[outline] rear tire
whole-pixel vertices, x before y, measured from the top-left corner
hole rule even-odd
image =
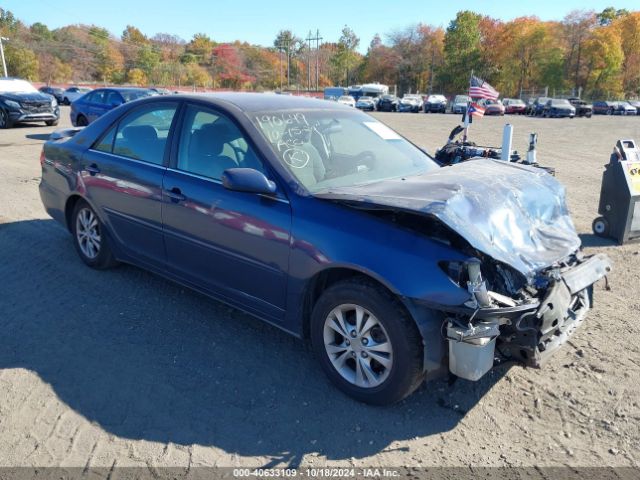
[[[76,126],[81,127],[87,126],[88,124],[87,118],[82,115],[79,115],[76,120]]]
[[[382,287],[365,278],[356,278],[337,283],[324,292],[313,308],[310,331],[312,344],[317,357],[325,373],[337,387],[352,398],[372,405],[388,405],[399,401],[411,394],[424,380],[422,338],[414,322],[396,298]]]
[[[108,269],[118,264],[112,253],[109,243],[109,239],[106,230],[95,212],[89,204],[83,200],[79,200],[74,207],[71,219],[71,228],[74,241],[74,245],[81,259],[85,264],[94,269]]]
[[[68,98],[66,97],[64,98],[62,103],[67,106],[70,105],[70,102]]]
[[[47,121],[44,123],[48,126],[57,126],[59,122],[59,120],[54,120],[52,121]]]

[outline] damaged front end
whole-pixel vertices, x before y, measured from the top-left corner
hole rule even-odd
[[[446,337],[449,349],[449,369],[455,375],[470,380],[477,380],[492,368],[495,354],[524,363],[529,366],[540,367],[560,346],[564,344],[582,322],[591,306],[593,284],[607,275],[611,268],[610,260],[603,253],[587,257],[578,252],[565,261],[541,271],[532,282],[515,286],[513,275],[506,275],[507,269],[496,265],[495,271],[501,279],[492,285],[482,276],[480,259],[473,258],[465,262],[455,281],[467,286],[470,297],[463,307],[446,312]]]
[[[580,242],[565,201],[565,189],[554,177],[539,169],[497,160],[479,159],[411,177],[392,179],[370,184],[336,188],[314,194],[319,198],[335,201],[364,211],[392,223],[396,227],[437,242],[467,257],[467,261],[436,259],[438,266],[460,290],[455,303],[440,293],[446,288],[436,285],[431,291],[411,300],[444,318],[441,330],[448,344],[448,367],[455,375],[476,381],[493,366],[494,352],[537,368],[565,341],[582,322],[592,303],[592,285],[610,272],[611,264],[606,254],[585,257],[580,249]],[[446,355],[435,342],[429,321],[418,321],[425,343],[425,370],[437,372],[447,361]],[[433,274],[434,283],[441,277]]]

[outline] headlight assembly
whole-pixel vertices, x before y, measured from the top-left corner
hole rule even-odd
[[[5,100],[4,102],[9,108],[19,110],[22,108],[20,104],[18,102],[11,100]]]

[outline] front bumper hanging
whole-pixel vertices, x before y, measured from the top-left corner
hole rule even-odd
[[[447,318],[447,338],[449,345],[449,369],[455,375],[471,380],[477,380],[492,368],[496,348],[503,356],[519,360],[528,366],[541,367],[552,354],[565,343],[583,322],[592,304],[592,285],[611,272],[611,262],[605,254],[597,254],[576,265],[559,272],[550,283],[542,300],[514,307],[500,308],[478,308],[471,317],[467,325],[462,325],[459,319]]]

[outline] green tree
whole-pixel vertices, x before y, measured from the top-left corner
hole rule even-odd
[[[331,59],[333,64],[339,72],[344,73],[345,84],[349,85],[352,79],[353,73],[360,62],[361,58],[357,51],[360,41],[352,29],[345,25],[342,30],[340,38],[337,45],[337,50]]]
[[[136,67],[144,71],[146,76],[150,77],[152,73],[158,66],[160,62],[160,55],[158,51],[150,45],[144,45],[139,48],[138,53],[136,60]]]
[[[185,47],[185,53],[193,55],[198,59],[197,63],[202,64],[210,64],[212,51],[216,43],[211,40],[209,36],[203,33],[196,33],[191,40]]]
[[[23,78],[33,81],[37,80],[38,78],[39,63],[36,55],[31,49],[19,47],[8,43],[5,48],[5,53],[8,75],[11,76]]]
[[[625,9],[616,9],[611,6],[606,8],[601,12],[596,15],[598,22],[601,26],[605,26],[609,25],[616,19],[620,17],[628,15],[630,12]]]
[[[468,88],[470,75],[472,70],[482,76],[482,66],[480,62],[481,56],[480,52],[481,38],[480,25],[481,15],[470,11],[460,11],[447,27],[444,40],[444,64],[439,74],[447,90],[454,92],[465,92]]]
[[[299,71],[298,64],[294,60],[300,53],[303,47],[303,43],[301,39],[294,35],[292,31],[287,29],[288,30],[280,30],[276,36],[273,43],[274,47],[280,52],[286,56],[285,61],[286,63],[285,72],[287,79],[287,85],[291,85],[291,78],[297,78],[300,72]]]

